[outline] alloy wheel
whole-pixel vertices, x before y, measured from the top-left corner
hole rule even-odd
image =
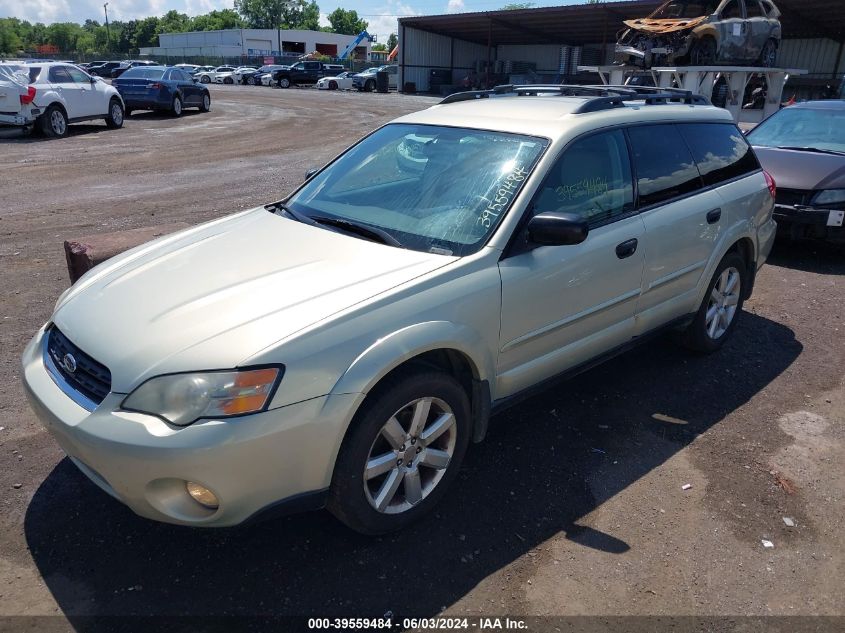
[[[111,107],[111,118],[115,125],[120,126],[123,122],[123,117],[124,117],[122,108],[117,103],[113,103]]]
[[[372,445],[364,466],[364,488],[366,497],[371,506],[379,512],[387,514],[403,513],[418,504],[430,494],[440,482],[444,475],[455,451],[457,436],[457,423],[454,413],[447,403],[437,398],[428,397],[415,400],[403,406],[385,423]]]
[[[65,134],[67,127],[67,122],[60,110],[56,109],[51,114],[50,119],[51,127],[56,136],[62,136]]]
[[[734,267],[729,267],[722,272],[711,293],[706,314],[705,323],[708,336],[714,340],[718,339],[723,336],[728,329],[735,316],[740,298],[741,288],[741,279],[740,272]]]

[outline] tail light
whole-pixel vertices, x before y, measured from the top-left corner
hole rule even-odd
[[[27,86],[27,95],[20,95],[20,103],[23,105],[27,105],[32,103],[36,95],[36,88],[32,86]]]
[[[150,89],[160,89],[162,86],[162,84],[158,83],[149,83],[151,84],[147,84],[147,88]]]
[[[768,188],[773,199],[777,198],[776,197],[776,183],[774,179],[767,171],[763,170],[764,177],[765,177]]]

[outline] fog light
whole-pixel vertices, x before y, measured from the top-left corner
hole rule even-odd
[[[194,500],[203,506],[209,509],[215,510],[220,506],[217,497],[210,490],[199,484],[188,481],[186,484],[186,490]]]

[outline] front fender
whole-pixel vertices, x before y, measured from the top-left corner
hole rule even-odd
[[[481,335],[469,326],[445,321],[431,321],[408,326],[378,340],[360,354],[340,377],[332,389],[331,394],[367,393],[388,373],[410,359],[426,352],[442,349],[448,349],[460,352],[469,360],[475,380],[491,380],[495,373],[495,360]]]

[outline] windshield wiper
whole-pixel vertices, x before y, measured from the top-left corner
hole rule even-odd
[[[826,149],[811,147],[787,146],[778,146],[777,149],[800,151],[805,151],[814,153],[818,153],[836,155],[840,156],[845,155],[845,152],[841,152],[839,151]]]
[[[276,211],[281,211],[286,215],[295,220],[306,224],[315,225],[317,224],[311,217],[296,211],[282,202],[278,202],[267,207],[268,209],[272,209]]]
[[[314,223],[336,227],[346,231],[380,243],[400,248],[404,248],[401,242],[387,232],[379,228],[369,225],[359,223],[346,219],[335,218],[324,216],[314,216],[309,218]]]

